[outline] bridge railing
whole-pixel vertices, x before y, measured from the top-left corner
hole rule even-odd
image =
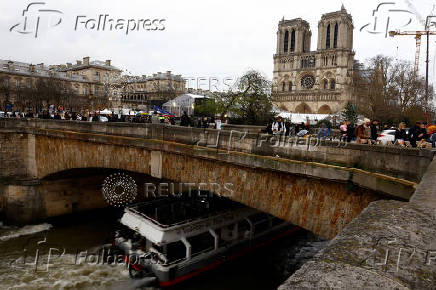
[[[259,133],[247,132],[240,130],[220,130],[173,126],[161,124],[111,123],[53,120],[27,119],[0,119],[0,131],[7,132],[38,133],[36,129],[67,132],[78,132],[90,134],[98,134],[130,137],[144,139],[151,139],[179,143],[208,148],[210,150],[221,150],[223,154],[233,151],[248,153],[252,154],[273,156],[297,160],[315,162],[362,169],[416,182],[420,181],[432,159],[435,151],[424,149],[409,148],[388,146],[375,146],[341,142],[337,140],[298,139],[294,137],[286,138]]]

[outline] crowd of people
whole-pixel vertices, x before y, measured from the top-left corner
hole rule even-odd
[[[404,122],[400,122],[397,127],[390,127],[386,125],[382,128],[377,120],[364,119],[363,123],[355,127],[351,123],[346,121],[340,126],[341,136],[349,142],[354,140],[359,144],[377,144],[381,143],[379,139],[380,133],[384,130],[390,130],[394,131],[392,140],[387,140],[387,144],[397,145],[411,147],[426,147],[429,143],[434,149],[436,142],[436,126],[430,125],[426,122],[416,122],[410,129],[406,128],[406,124]]]
[[[344,121],[339,127],[339,136],[335,136],[346,142],[354,142],[358,144],[387,144],[411,147],[436,147],[436,125],[430,125],[426,122],[417,122],[409,129],[403,121],[394,127],[380,124],[377,120],[370,120],[366,118],[356,125],[348,121]],[[21,112],[10,112],[1,117],[20,118],[32,118],[100,122],[122,122],[145,123],[163,123],[169,125],[177,125],[189,127],[204,128],[212,128],[221,129],[221,120],[212,117],[196,116],[197,117],[189,116],[184,111],[179,119],[174,116],[155,111],[148,114],[137,114],[133,116],[128,115],[110,114],[99,114],[99,112],[87,112],[83,114],[74,112],[64,111],[43,111],[38,114],[30,111],[25,113]],[[306,137],[310,135],[314,137],[323,138],[327,138],[332,137],[332,130],[324,121],[316,126],[311,126],[309,121],[294,124],[287,120],[278,117],[275,121],[269,122],[264,132],[270,134],[288,136]],[[385,130],[392,130],[388,132],[394,136],[388,140],[383,142],[380,139],[381,133]]]
[[[421,148],[426,147],[436,147],[436,125],[430,125],[426,122],[417,122],[409,130],[404,122],[399,123],[396,127],[385,125],[382,126],[376,119],[372,121],[366,118],[356,125],[349,121],[344,121],[339,127],[339,138],[346,142],[354,142],[358,144],[372,144],[370,145],[383,144],[396,145],[410,147],[417,147]],[[315,127],[310,125],[309,122],[296,124],[291,123],[289,120],[283,120],[280,116],[273,122],[268,123],[265,132],[269,134],[289,136],[305,137],[310,135],[314,137],[323,138],[331,137],[332,133],[332,129],[327,126],[323,121]],[[384,130],[392,130],[393,138],[387,141],[383,141],[379,138]]]
[[[39,114],[30,111],[25,113],[21,112],[10,112],[0,117],[17,118],[36,118],[43,119],[66,120],[80,121],[99,122],[121,122],[144,123],[154,123],[152,124],[163,123],[169,125],[177,125],[189,127],[204,128],[208,128],[212,127],[217,128],[217,123],[221,124],[220,119],[219,122],[212,117],[199,116],[195,117],[186,115],[186,112],[182,112],[182,115],[179,119],[172,115],[161,113],[157,111],[149,113],[139,113],[135,115],[105,114],[100,114],[98,111],[94,112],[79,113],[67,111],[43,111]]]

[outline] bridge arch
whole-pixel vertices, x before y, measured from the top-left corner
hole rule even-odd
[[[39,214],[34,208],[46,206],[35,189],[32,178],[37,182],[55,173],[76,168],[113,168],[152,176],[159,179],[171,180],[175,182],[233,184],[233,190],[228,198],[272,214],[324,237],[332,238],[363,209],[372,201],[382,198],[376,191],[387,192],[407,199],[413,184],[372,174],[361,170],[321,163],[309,155],[311,161],[293,160],[291,153],[296,153],[290,148],[272,148],[265,146],[256,146],[256,138],[249,137],[228,150],[228,135],[225,131],[221,132],[224,138],[217,148],[207,148],[204,143],[197,147],[199,139],[195,139],[207,131],[192,128],[168,127],[153,125],[107,124],[93,124],[86,122],[50,122],[42,121],[34,123],[40,127],[31,128],[26,122],[25,133],[19,127],[16,133],[10,133],[10,126],[4,134],[9,141],[4,142],[0,138],[0,144],[16,149],[9,153],[19,167],[10,170],[3,166],[4,173],[15,173],[19,180],[23,180],[23,175],[27,181],[18,185],[12,184],[0,189],[10,212],[17,216],[18,211],[30,220]],[[333,147],[319,147],[315,153],[320,154],[327,150],[336,152]],[[209,138],[219,132],[215,130],[207,130]],[[271,157],[271,152],[284,157]]]

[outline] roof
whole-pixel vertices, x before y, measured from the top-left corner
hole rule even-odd
[[[130,83],[138,83],[155,80],[167,80],[180,81],[184,81],[183,77],[180,75],[175,75],[173,74],[169,71],[168,71],[164,73],[159,72],[154,74],[150,76],[123,76],[129,84]]]
[[[203,95],[189,94],[183,94],[185,95],[195,99],[207,98],[208,97]]]
[[[72,65],[71,67],[57,67],[56,70],[61,71],[80,70],[88,68],[96,68],[108,70],[119,71],[121,72],[122,70],[116,67],[111,65],[107,65],[105,61],[93,60],[95,61],[90,61],[89,64],[84,64],[84,63]]]
[[[30,68],[31,64],[20,62],[13,61],[12,71],[9,67],[9,60],[0,60],[0,72],[1,72],[26,76],[47,77],[52,77],[65,80],[83,82],[90,82],[84,75],[73,74],[69,77],[66,72],[57,71],[53,69],[49,66],[41,65],[43,64],[34,65],[34,71],[32,72]]]
[[[187,237],[194,236],[206,231],[210,228],[218,228],[233,223],[259,211],[246,207],[241,207],[240,205],[229,200],[222,199],[222,202],[216,208],[207,202],[199,202],[190,204],[185,200],[178,198],[170,199],[172,198],[145,202],[126,207],[120,222],[131,229],[136,231],[149,240],[159,245],[174,242],[181,240],[182,236]]]
[[[174,103],[184,105],[190,105],[191,103],[190,99],[191,100],[199,99],[208,98],[207,96],[192,94],[184,94],[179,96],[163,104],[162,106],[166,106],[166,107],[174,105],[172,104]]]

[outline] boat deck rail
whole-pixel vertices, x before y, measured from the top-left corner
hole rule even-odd
[[[149,209],[154,207],[156,208],[162,205],[168,206],[172,204],[166,200],[160,199],[158,200],[148,201],[140,203],[130,206],[126,207],[125,211],[133,213],[138,216],[160,227],[160,228],[168,230],[169,229],[187,224],[197,221],[216,217],[220,216],[235,210],[235,209],[242,208],[239,204],[229,203],[225,205],[228,207],[221,207],[196,215],[195,214],[191,216],[188,215],[178,221],[168,223],[164,223],[159,221],[140,209],[146,208]]]

